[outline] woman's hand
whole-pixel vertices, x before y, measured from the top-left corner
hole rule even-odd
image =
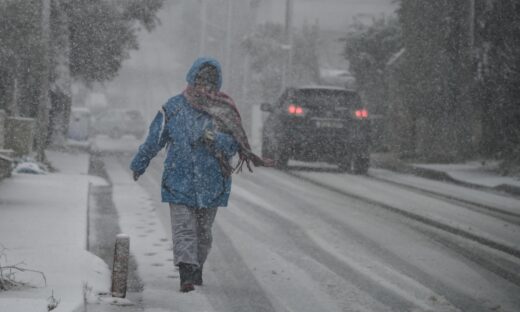
[[[203,136],[203,140],[207,143],[212,143],[215,139],[215,132],[209,129],[205,129],[204,132]]]
[[[133,174],[133,180],[136,181],[139,179],[140,175],[140,174],[134,171]]]

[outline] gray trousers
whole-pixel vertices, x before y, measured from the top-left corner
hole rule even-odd
[[[170,204],[174,260],[174,264],[178,265],[180,262],[194,264],[200,266],[204,264],[211,248],[212,242],[212,234],[211,230],[218,208],[190,208],[184,205]]]

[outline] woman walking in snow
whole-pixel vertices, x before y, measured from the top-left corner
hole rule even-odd
[[[194,62],[186,77],[188,85],[184,92],[168,100],[154,118],[149,128],[148,136],[133,159],[130,166],[136,181],[145,171],[151,160],[163,147],[167,146],[167,154],[164,164],[161,189],[162,202],[168,202],[170,206],[174,255],[174,264],[179,267],[180,281],[180,292],[188,292],[194,289],[194,285],[202,285],[202,269],[212,244],[212,225],[219,207],[227,206],[231,185],[231,174],[235,171],[240,171],[244,163],[251,171],[251,163],[256,166],[271,166],[273,162],[264,160],[252,153],[236,107],[230,97],[219,91],[222,83],[221,66],[217,60],[210,58],[199,58]],[[240,161],[236,167],[230,166],[230,160],[238,152]]]

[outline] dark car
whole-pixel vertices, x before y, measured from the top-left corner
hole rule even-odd
[[[370,124],[368,118],[368,113],[357,92],[335,87],[302,87],[300,88],[289,88],[281,95],[275,104],[263,103],[260,109],[270,113],[264,124],[262,143],[262,157],[273,158],[280,169],[286,167],[289,159],[308,162],[321,161],[339,165],[340,170],[363,174],[367,172],[369,165]]]

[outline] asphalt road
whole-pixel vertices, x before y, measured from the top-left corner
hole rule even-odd
[[[139,304],[132,307],[114,307],[109,311],[192,311],[194,306],[207,311],[520,311],[520,200],[503,195],[372,169],[367,177],[340,173],[331,166],[296,166],[285,172],[269,169],[257,169],[253,174],[246,172],[235,176],[229,206],[220,209],[214,228],[214,245],[205,268],[204,285],[188,296],[178,293],[178,275],[171,262],[171,247],[167,249],[170,229],[168,208],[159,198],[162,162],[160,154],[139,181],[144,193],[139,196],[143,203],[150,201],[152,206],[136,213],[143,222],[129,226],[136,229],[136,239],[143,239],[143,245],[133,244],[137,267],[154,267],[158,277],[144,276],[144,283],[135,268],[131,269],[130,297]],[[138,143],[128,137],[115,141],[103,138],[96,140],[95,150],[103,155],[102,159],[118,170],[120,178],[109,188],[93,190],[91,224],[92,250],[110,264],[114,233],[118,232],[122,214],[126,207],[115,207],[112,198],[127,194],[109,194],[113,191],[135,184],[127,173],[130,157]],[[103,174],[103,170],[93,168],[94,173]],[[166,237],[152,238],[160,232]],[[198,301],[205,301],[199,305],[192,305]],[[88,311],[98,311],[93,307]]]

